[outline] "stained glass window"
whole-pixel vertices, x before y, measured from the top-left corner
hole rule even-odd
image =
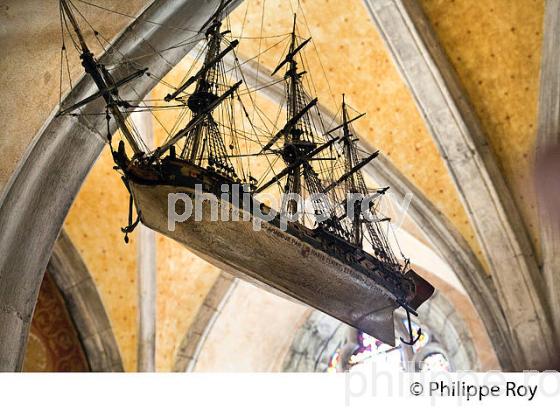
[[[450,371],[450,364],[448,360],[443,353],[435,352],[437,353],[432,353],[425,356],[421,364],[421,371],[426,372],[441,372],[445,371],[446,372]]]
[[[342,369],[348,369],[357,368],[373,364],[385,366],[390,366],[394,368],[407,369],[407,360],[412,361],[413,369],[424,371],[451,371],[451,366],[449,361],[439,347],[431,353],[426,354],[422,354],[422,352],[430,351],[431,346],[437,346],[435,339],[431,333],[427,328],[422,327],[422,332],[418,341],[414,346],[410,347],[401,343],[398,336],[396,340],[396,347],[392,347],[369,335],[360,331],[357,336],[357,347],[347,360],[347,363],[341,363],[341,357],[340,350],[337,350],[330,359],[327,371],[332,372],[340,371]],[[412,322],[413,337],[416,338],[420,329],[419,324]],[[407,329],[408,323],[403,319],[403,329]],[[401,335],[406,339],[408,336]]]
[[[340,356],[340,352],[338,348],[337,350],[330,359],[329,364],[326,372],[333,373],[337,372],[337,368],[339,364]]]
[[[378,363],[386,363],[399,364],[402,360],[400,350],[384,343],[374,337],[362,332],[358,332],[358,344],[359,346],[349,359],[349,365],[354,366],[362,364],[366,362],[371,361]]]

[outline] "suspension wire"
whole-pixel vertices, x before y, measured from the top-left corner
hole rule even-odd
[[[125,61],[129,63],[134,63],[135,61],[140,60],[169,51],[182,47],[185,47],[192,44],[197,44],[202,40],[199,38],[195,38],[198,36],[191,36],[176,43],[163,49],[155,50],[155,52],[149,53],[144,54],[136,56],[133,58],[129,58]]]
[[[110,9],[104,7],[84,0],[76,0],[85,4],[105,11],[132,19],[137,21],[141,21],[147,23],[163,27],[172,30],[184,31],[198,34],[198,31],[184,28],[171,26],[166,24],[164,24],[149,20],[140,18],[139,16],[133,16],[125,13]]]
[[[163,56],[162,51],[153,46],[148,40],[141,36],[134,35],[134,37],[142,42],[153,51],[153,53],[144,55],[144,57],[156,55],[166,64],[170,67],[174,66]],[[182,40],[178,43],[164,50],[164,51],[176,48],[200,41],[200,39],[194,39],[200,35],[200,32],[195,32],[196,34]],[[140,58],[137,57],[132,60],[128,58],[116,48],[111,55],[118,53],[122,60],[118,65],[127,64],[138,69],[140,66],[134,63]],[[79,11],[75,5],[72,6],[74,7],[94,32],[95,36],[100,35],[103,40],[109,45],[111,44],[109,40],[95,30],[83,14]],[[163,80],[163,79],[148,71],[149,76],[155,79],[160,83],[172,89],[176,90],[177,88]],[[83,3],[96,6],[82,0],[76,0]],[[107,51],[101,42],[97,39],[106,53]],[[150,21],[135,18],[135,20],[144,21],[151,23]],[[97,6],[98,7],[108,11],[114,12],[114,11]],[[162,23],[157,25],[165,27]],[[115,13],[119,15],[123,13]]]
[[[68,26],[68,24],[67,20],[65,16],[65,11],[64,11],[59,2],[59,6],[63,21],[69,36],[74,46],[78,53],[82,53],[80,47],[74,38],[72,32]]]
[[[86,23],[92,31],[96,40],[100,45],[104,52],[107,52],[107,50],[101,41],[100,42],[99,35],[105,42],[109,43],[98,31],[94,29],[94,28],[91,24],[85,17],[79,9],[73,4],[71,0],[67,0],[68,4],[79,14]]]
[[[185,28],[183,27],[177,27],[169,25],[146,19],[143,19],[138,16],[134,16],[126,13],[104,7],[98,4],[83,0],[76,0],[82,3],[102,10],[111,13],[115,14],[135,20],[163,27],[167,29],[181,31],[189,32],[198,35],[200,31]],[[262,37],[265,38],[274,38],[280,35],[272,35],[274,36]],[[239,37],[237,38],[250,39],[255,37]]]
[[[243,62],[239,63],[239,67],[240,67],[257,59],[262,55],[266,53],[288,39],[288,36],[291,34],[290,33],[282,35],[282,39],[274,43],[270,46],[261,51],[253,57],[243,60]],[[287,45],[286,46],[284,52],[286,51]],[[259,64],[257,64],[257,69],[259,66]],[[232,69],[229,70],[233,70],[233,67]]]
[[[61,42],[62,44],[60,52],[60,62],[59,85],[59,108],[62,103],[62,94],[63,72],[63,60],[66,48],[65,44],[64,29],[62,10],[60,3],[59,4],[59,16],[60,20],[61,38]]]
[[[262,5],[261,20],[260,29],[260,33],[261,39],[259,39],[258,54],[257,62],[256,75],[256,80],[254,81],[258,82],[260,71],[260,59],[261,55],[262,39],[263,30],[264,26],[265,8],[266,0],[261,0],[263,1]],[[253,109],[252,117],[252,121],[254,119],[255,111],[255,109]],[[258,95],[255,96],[255,102],[257,99]]]
[[[246,4],[245,12],[242,21],[241,26],[241,30],[238,38],[242,38],[244,31],[249,9],[250,5],[250,2],[247,2]],[[229,17],[228,15],[228,19],[229,21]]]
[[[327,74],[319,54],[317,46],[313,39],[311,42],[318,59],[321,68],[326,81],[330,96],[331,96],[334,107],[337,105],[332,90]],[[298,9],[302,11],[303,19],[308,31],[313,38],[310,26],[307,20],[306,14],[300,1],[298,0]]]

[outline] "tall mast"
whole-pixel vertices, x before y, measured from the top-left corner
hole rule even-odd
[[[343,96],[342,105],[343,125],[343,136],[342,140],[344,145],[345,161],[345,172],[349,174],[357,162],[354,154],[352,136],[350,129],[346,103],[344,93]],[[353,242],[358,245],[361,245],[362,239],[361,208],[359,202],[355,200],[354,205],[352,226],[353,234]],[[345,193],[358,194],[359,192],[356,185],[356,181],[353,174],[345,182]]]
[[[309,38],[298,44],[296,32],[296,14],[294,16],[290,47],[287,54],[271,75],[276,74],[282,67],[286,66],[284,77],[286,83],[287,117],[286,125],[263,146],[263,151],[269,150],[280,138],[284,136],[284,144],[281,150],[282,158],[288,166],[263,187],[269,186],[270,182],[277,182],[280,175],[287,177],[284,194],[295,194],[301,196],[304,182],[309,195],[322,194],[326,191],[324,185],[319,175],[311,165],[311,160],[319,160],[315,156],[320,152],[322,147],[330,147],[335,141],[331,140],[322,145],[318,146],[309,114],[310,110],[316,106],[317,98],[310,100],[303,87],[302,78],[306,71],[298,72],[298,64],[295,56],[312,40]],[[350,235],[347,231],[334,216],[334,208],[329,198],[325,196],[322,200],[315,200],[311,202],[316,216],[328,216],[322,223],[323,227],[346,238]],[[301,204],[286,195],[281,209],[292,215],[298,212]]]
[[[105,67],[97,62],[88,47],[78,24],[67,0],[60,0],[63,11],[72,26],[80,44],[81,52],[80,59],[85,70],[91,77],[97,86],[101,94],[104,99],[109,110],[113,116],[119,128],[130,145],[135,155],[138,155],[143,153],[134,137],[126,124],[125,119],[118,107],[117,101],[114,97],[113,93],[115,89],[115,85],[111,77]]]
[[[287,106],[287,121],[285,127],[278,133],[263,147],[263,151],[269,149],[280,137],[284,136],[284,144],[282,155],[290,170],[288,174],[284,194],[295,194],[301,196],[302,190],[302,174],[306,181],[309,189],[312,185],[311,191],[321,192],[321,183],[308,161],[299,161],[317,147],[313,137],[308,111],[316,105],[317,99],[308,102],[301,83],[301,78],[304,73],[298,73],[298,65],[296,59],[297,54],[311,39],[306,40],[298,45],[296,33],[296,15],[294,15],[293,26],[289,51],[283,60],[270,75],[275,75],[284,65],[288,65],[284,77],[286,84]],[[300,204],[290,198],[283,203],[282,208],[292,215],[298,212]],[[325,212],[327,207],[316,205],[326,209],[316,209],[316,212]]]
[[[183,159],[200,166],[206,165],[210,168],[214,168],[232,177],[237,176],[226,149],[222,134],[212,113],[217,108],[228,98],[232,97],[242,82],[240,81],[224,91],[223,86],[225,80],[222,61],[225,55],[235,48],[238,44],[237,40],[232,41],[229,45],[222,50],[221,47],[224,33],[220,31],[222,24],[220,20],[221,13],[230,1],[222,1],[218,9],[211,19],[204,25],[207,44],[207,51],[201,68],[173,92],[165,97],[166,101],[176,100],[184,102],[180,95],[190,86],[195,84],[195,89],[186,101],[188,107],[192,113],[192,118],[186,126],[155,151],[155,156],[161,156],[172,146],[184,139],[184,144],[179,155]]]
[[[368,195],[368,190],[361,172],[362,168],[378,156],[378,150],[360,161],[358,154],[356,144],[356,140],[349,126],[349,124],[363,115],[349,119],[345,96],[343,95],[342,111],[343,121],[342,125],[343,133],[342,141],[344,145],[345,167],[345,172],[337,181],[326,188],[328,190],[342,182],[345,182],[345,189],[347,193],[356,193],[364,196]],[[392,251],[387,238],[380,225],[380,221],[369,221],[362,218],[361,204],[356,200],[354,207],[352,218],[352,240],[357,245],[361,245],[363,240],[363,224],[369,237],[376,256],[386,262],[398,268],[398,262]],[[384,194],[388,188],[383,188],[376,191],[380,195]]]
[[[296,115],[297,109],[297,88],[298,84],[297,63],[294,57],[295,57],[294,51],[296,46],[296,16],[294,13],[293,26],[291,37],[291,41],[289,53],[288,55],[289,67],[286,74],[289,79],[289,89],[288,98],[290,99],[288,113],[288,118],[291,118]]]
[[[287,59],[289,63],[289,68],[286,73],[288,92],[288,121],[294,117],[298,110],[297,101],[298,103],[298,83],[297,64],[294,51],[296,47],[296,16],[294,13],[293,27],[291,37],[291,42],[289,52]],[[297,166],[289,173],[286,185],[286,192],[301,195],[301,167]],[[300,135],[300,131],[296,124],[288,134],[287,138],[287,142],[298,144]],[[286,209],[289,214],[296,214],[299,204],[294,201],[289,201],[286,205]]]
[[[218,73],[216,64],[213,64],[211,69],[205,71],[197,80],[195,90],[188,100],[188,105],[190,109],[195,115],[201,113],[217,96]],[[200,162],[203,155],[204,147],[201,147],[204,129],[215,125],[212,118],[211,113],[206,113],[206,121],[202,122],[192,130],[185,145],[181,156],[193,162]],[[217,15],[215,19],[207,31],[208,47],[204,62],[204,66],[208,66],[219,55],[221,42],[221,35],[220,31],[221,25]],[[222,158],[215,158],[216,161]]]

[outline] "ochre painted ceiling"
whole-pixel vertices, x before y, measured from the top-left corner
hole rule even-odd
[[[137,302],[138,298],[137,279],[137,232],[132,233],[130,244],[125,244],[120,227],[127,225],[128,205],[128,193],[119,176],[112,168],[113,162],[109,151],[105,150],[89,175],[70,211],[65,224],[65,229],[78,249],[93,277],[111,321],[126,371],[136,371]],[[168,371],[172,369],[175,352],[200,306],[219,273],[218,269],[198,258],[177,243],[160,235],[156,235],[157,275],[157,358],[158,370]]]
[[[466,0],[421,0],[423,8],[460,79],[478,116],[516,203],[521,212],[538,255],[540,250],[535,196],[532,177],[536,132],[544,4],[543,0],[525,0],[519,1],[497,0],[478,1]]]
[[[479,246],[453,183],[407,87],[395,67],[361,0],[300,0],[305,13],[299,13],[301,35],[313,34],[314,45],[309,48],[309,65],[321,103],[336,113],[343,91],[351,106],[368,114],[355,124],[358,132],[372,145],[380,149],[454,224],[482,260]],[[541,36],[544,1],[489,0],[484,2],[464,0],[422,0],[422,5],[451,61],[481,122],[531,234],[534,244],[538,244],[538,231],[531,188],[531,164],[535,133]],[[51,113],[59,99],[59,50],[58,8],[56,2],[23,2],[12,0],[0,4],[0,46],[4,53],[0,63],[2,95],[0,99],[0,116],[3,126],[0,132],[0,189],[4,187],[33,137]],[[93,275],[109,314],[126,369],[134,370],[136,366],[136,324],[137,306],[135,233],[129,246],[124,244],[120,228],[126,223],[128,195],[112,166],[109,152],[105,151],[91,172],[69,214],[65,227]],[[158,306],[157,363],[160,370],[171,370],[176,349],[219,272],[172,241],[158,235]],[[248,0],[236,10],[230,20],[233,32],[238,34],[243,26],[241,54],[251,56],[273,44],[278,38],[268,38],[260,42],[251,38],[261,36],[271,36],[290,32],[293,11],[297,10],[297,1],[265,0]],[[129,18],[90,8],[83,4],[79,7],[101,33],[110,39],[129,22]],[[105,7],[133,15],[147,2],[139,0],[121,2],[103,1]],[[272,68],[282,50],[263,57],[263,64]],[[75,79],[81,71],[77,58],[69,62]],[[185,67],[179,67],[167,78],[177,82]],[[153,94],[164,93],[160,85]]]
[[[2,54],[0,61],[0,87],[2,94],[0,101],[0,117],[2,121],[2,128],[0,132],[0,146],[2,158],[0,162],[0,190],[2,190],[16,167],[29,143],[58,104],[60,95],[59,89],[61,37],[58,1],[30,0],[32,1],[6,0],[0,3],[0,47]],[[111,39],[127,25],[131,19],[117,14],[102,12],[98,9],[79,4],[80,10],[105,38]],[[147,1],[143,0],[132,0],[124,2],[116,0],[103,0],[103,6],[126,14],[135,15]],[[74,81],[80,77],[83,71],[77,53],[69,44],[69,66]],[[85,37],[95,53],[100,53],[101,48],[90,31]],[[63,96],[69,87],[65,78],[62,91]]]
[[[234,12],[230,19],[233,33],[243,33],[239,52],[246,56],[253,56],[277,43],[279,39],[275,37],[258,40],[251,38],[274,36],[291,32],[294,12],[298,14],[299,35],[303,37],[312,35],[314,44],[309,46],[306,54],[309,68],[320,102],[332,112],[338,112],[342,94],[345,93],[348,103],[358,111],[367,113],[365,117],[355,123],[356,130],[370,145],[379,149],[453,222],[480,258],[484,261],[472,229],[444,163],[415,105],[413,97],[392,61],[390,55],[372,21],[362,0],[331,1],[327,0],[302,1],[299,10],[295,1],[289,2],[278,0],[252,0]],[[285,43],[275,49],[276,53],[265,53],[260,62],[267,67],[274,67],[280,59]]]

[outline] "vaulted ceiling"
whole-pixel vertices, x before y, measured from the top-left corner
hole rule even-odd
[[[295,1],[267,0],[247,0],[232,13],[229,22],[234,33],[244,32],[239,54],[250,57],[275,44],[277,35],[290,32],[294,11],[299,15],[301,34],[313,36],[313,45],[309,53],[309,66],[321,104],[331,112],[337,112],[341,94],[345,93],[351,106],[368,114],[355,125],[358,133],[369,145],[380,149],[388,160],[459,233],[482,267],[480,277],[497,275],[481,241],[485,233],[478,227],[467,197],[461,191],[469,188],[458,181],[429,120],[420,106],[424,103],[398,62],[401,57],[383,30],[383,11],[371,11],[382,4],[373,0],[307,0]],[[474,2],[467,0],[421,0],[423,16],[457,79],[460,99],[472,108],[497,170],[519,211],[516,229],[526,230],[531,251],[536,253],[535,267],[541,263],[539,222],[532,180],[532,171],[537,132],[539,85],[545,4],[543,0]],[[0,46],[6,52],[0,61],[1,80],[0,114],[3,125],[1,133],[0,189],[6,187],[31,143],[59,101],[59,65],[60,37],[57,2],[25,2],[9,1],[0,6],[1,33]],[[87,178],[68,215],[65,227],[91,272],[109,314],[126,369],[132,370],[136,367],[137,261],[134,238],[128,246],[123,243],[120,227],[125,224],[128,196],[118,176],[112,170],[109,152],[105,150]],[[220,272],[168,239],[157,236],[158,301],[157,362],[160,370],[172,370],[178,345]],[[140,1],[122,2],[105,0],[102,6],[123,14],[110,13],[80,2],[76,3],[97,30],[110,40],[132,22],[130,17],[137,14],[150,2]],[[165,81],[176,85],[181,80],[190,61],[187,57],[166,75]],[[422,231],[430,227],[416,226],[408,231],[419,240],[433,247]],[[273,67],[279,55],[269,53],[262,56],[262,66]],[[75,79],[80,72],[79,62],[74,58],[68,63]],[[168,92],[164,86],[158,84],[153,94]]]

